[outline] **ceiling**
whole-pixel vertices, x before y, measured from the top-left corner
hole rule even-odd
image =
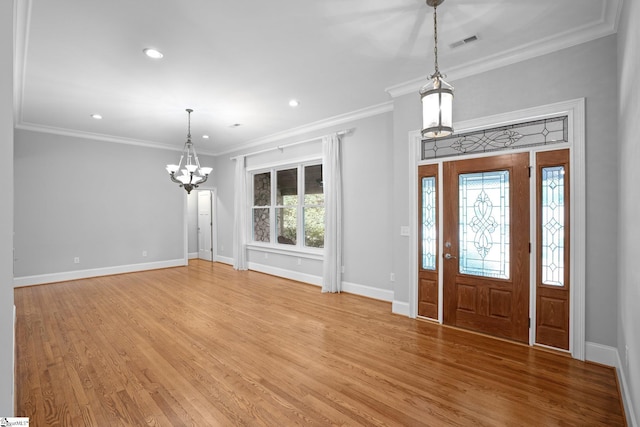
[[[416,91],[433,71],[433,10],[422,0],[250,0],[219,1],[207,0],[19,0],[16,23],[16,128],[181,149],[188,130],[186,108],[192,108],[192,136],[200,153],[220,154],[299,133],[324,124],[336,124],[360,114],[388,109],[393,96]],[[455,87],[455,79],[615,33],[621,0],[447,0],[438,9],[439,65]],[[142,53],[148,46],[162,51],[164,59],[152,60]],[[479,40],[453,49],[451,44],[475,35]],[[301,105],[292,109],[288,100],[297,99]],[[102,121],[90,118],[95,112],[103,116]]]

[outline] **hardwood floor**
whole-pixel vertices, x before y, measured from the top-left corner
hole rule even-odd
[[[625,425],[614,369],[573,360],[568,357],[392,314],[390,304],[347,294],[322,294],[319,288],[254,272],[237,272],[226,265],[195,260],[190,266],[15,289],[17,324],[17,416],[30,416],[31,426],[102,426],[325,425],[360,425],[415,426],[472,425],[477,426],[524,425]]]

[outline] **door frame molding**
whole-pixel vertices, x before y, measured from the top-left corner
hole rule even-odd
[[[212,186],[202,186],[197,189],[197,191],[209,191],[211,194],[211,205],[212,213],[211,211],[212,231],[212,246],[213,250],[212,257],[212,262],[218,262],[217,245],[217,188]],[[183,246],[184,266],[188,265],[188,227],[189,221],[187,192],[184,193],[183,212]]]
[[[200,259],[201,252],[200,243],[200,226],[199,228],[200,212],[199,200],[200,194],[208,193],[209,198],[209,215],[210,225],[209,230],[211,234],[211,251],[210,249],[211,262],[215,262],[215,246],[214,219],[214,190],[206,189],[197,189],[197,206],[198,218],[197,222],[198,228],[198,258]]]
[[[585,361],[585,338],[586,248],[586,177],[585,168],[586,164],[585,151],[586,132],[585,119],[585,98],[577,98],[572,100],[454,123],[454,128],[460,133],[497,127],[511,124],[563,115],[568,115],[569,145],[558,144],[558,149],[569,146],[570,152],[571,175],[570,188],[570,201],[572,208],[570,214],[571,228],[570,281],[572,285],[570,297],[570,338],[569,351],[573,358]],[[412,214],[409,219],[410,236],[408,240],[410,258],[409,309],[409,317],[417,318],[418,246],[418,219],[416,214],[418,207],[418,164],[438,163],[440,172],[442,161],[475,157],[479,155],[449,157],[432,162],[421,161],[421,131],[415,130],[408,133],[410,184],[408,189],[410,203],[409,210]],[[535,298],[530,301],[530,315],[535,326]],[[535,339],[533,326],[530,331],[529,345],[534,345]],[[440,303],[438,323],[442,323],[442,298]],[[439,253],[442,254],[442,239],[438,239]],[[502,154],[498,151],[486,154],[491,156]],[[439,283],[440,293],[443,283]],[[545,149],[554,148],[548,145]]]

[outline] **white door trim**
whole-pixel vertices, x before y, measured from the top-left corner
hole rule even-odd
[[[197,209],[198,217],[197,215],[198,241],[198,258],[212,261],[216,260],[213,253],[213,234],[213,190],[197,190]],[[206,228],[205,230],[202,229],[201,218],[201,195],[206,195],[206,202],[208,213],[208,218],[209,224],[205,224]],[[204,250],[201,246],[201,239],[203,239],[203,234],[208,232],[210,241],[209,243],[210,247]],[[208,239],[204,238],[205,242]]]
[[[212,210],[211,214],[212,228],[212,246],[213,250],[212,257],[213,262],[217,262],[217,194],[216,187],[203,187],[196,190],[199,191],[211,191],[212,204],[211,206]],[[189,258],[188,255],[188,226],[189,222],[187,193],[185,191],[184,196],[183,230],[184,236],[184,265],[187,266]]]
[[[572,100],[455,123],[454,128],[460,133],[490,128],[527,121],[552,117],[564,114],[568,116],[571,171],[570,189],[571,199],[571,236],[570,281],[571,285],[570,302],[570,354],[576,359],[585,360],[585,335],[586,252],[585,248],[586,238],[586,204],[585,143],[586,139],[585,116],[585,98]],[[417,130],[408,134],[410,176],[409,195],[411,216],[409,220],[410,230],[409,248],[410,258],[409,317],[417,318],[417,295],[418,267],[417,269],[418,221],[416,213],[418,208],[417,166],[426,163],[420,160],[421,131]],[[439,322],[442,323],[442,299],[440,298]],[[532,324],[535,325],[535,310],[532,310]],[[534,335],[530,333],[530,344],[534,344]],[[499,151],[490,155],[499,155]],[[563,147],[558,143],[558,149]],[[455,158],[462,159],[464,155]],[[441,161],[429,163],[441,163]]]

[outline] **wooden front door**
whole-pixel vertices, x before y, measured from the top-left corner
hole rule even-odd
[[[443,298],[443,323],[523,342],[529,342],[529,294],[530,220],[529,153],[520,153],[443,163],[443,246],[442,265],[444,277]]]

